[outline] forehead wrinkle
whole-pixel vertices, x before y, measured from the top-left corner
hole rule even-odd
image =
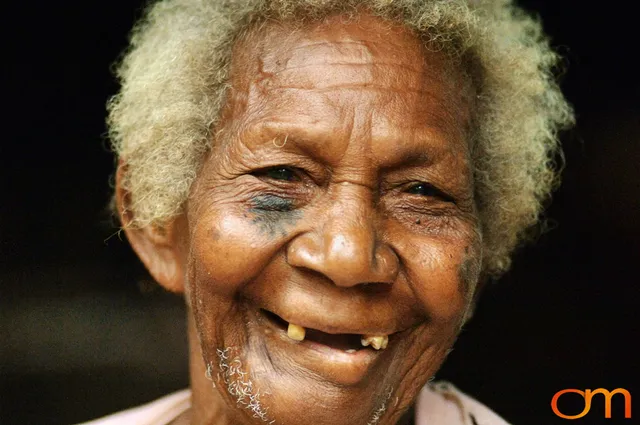
[[[285,120],[268,119],[264,121],[247,126],[246,130],[237,137],[245,144],[251,144],[251,151],[260,152],[264,150],[268,156],[280,152],[306,157],[325,165],[329,165],[334,162],[334,158],[330,158],[325,154],[331,149],[324,149],[326,144],[334,143],[338,140],[344,140],[344,129],[329,128],[323,125],[315,125],[323,122],[315,123],[308,122],[308,125],[300,125],[294,121],[290,123]],[[277,139],[281,143],[286,137],[287,143],[280,147],[274,145],[273,141]]]
[[[386,43],[396,47],[405,47],[400,44],[396,44],[391,42],[379,43],[373,40],[368,40],[366,41],[353,39],[343,40],[334,39],[332,40],[325,40],[311,41],[302,45],[290,48],[290,51],[294,51],[310,47],[329,46],[345,46],[350,45],[363,46],[368,48],[369,45],[377,45],[382,46],[382,49],[387,50],[394,50],[384,47]],[[347,34],[346,37],[350,37]],[[307,40],[311,40],[308,37]]]
[[[356,63],[369,63],[374,57],[390,53],[392,57],[409,68],[419,72],[419,70],[411,66],[415,61],[405,61],[405,57],[397,55],[392,47],[403,48],[407,47],[400,44],[395,44],[387,40],[383,43],[370,40],[356,40],[352,39],[344,40],[333,39],[314,42],[305,42],[308,38],[301,41],[304,44],[290,47],[286,50],[279,49],[274,51],[272,56],[283,55],[287,56],[287,60],[282,63],[276,62],[273,70],[269,70],[274,72],[280,68],[287,68],[289,64],[293,63],[293,67],[308,62],[309,56],[325,58],[334,55],[349,56],[352,58],[361,59],[361,61]]]
[[[270,91],[279,91],[283,92],[290,91],[312,91],[321,94],[327,94],[339,90],[351,90],[364,91],[373,93],[378,92],[398,93],[396,92],[401,89],[406,92],[428,96],[433,96],[432,92],[428,90],[416,88],[412,89],[404,87],[399,87],[376,84],[360,83],[353,83],[349,84],[345,83],[339,83],[318,87],[318,83],[314,83],[314,86],[308,85],[293,85],[282,87],[271,87]]]
[[[289,49],[286,53],[290,53],[282,68],[289,68],[288,65],[292,63],[294,68],[298,64],[308,62],[309,55],[313,58],[324,58],[332,56],[336,54],[344,56],[348,55],[354,58],[362,59],[362,62],[354,62],[357,63],[368,63],[371,58],[375,56],[364,42],[353,40],[326,40],[317,42],[305,44]],[[349,47],[357,47],[355,48],[347,48]]]
[[[466,148],[464,133],[463,128],[454,114],[440,109],[438,113],[420,109],[405,118],[411,121],[420,121],[421,130],[405,133],[393,111],[359,108],[342,110],[340,120],[334,120],[332,116],[344,99],[345,93],[339,93],[339,99],[333,96],[307,97],[299,109],[286,107],[287,101],[280,99],[278,102],[258,105],[254,104],[252,109],[259,113],[249,121],[242,123],[241,127],[250,134],[265,133],[264,137],[257,138],[264,143],[270,143],[276,137],[283,139],[288,136],[287,148],[302,144],[306,153],[311,153],[310,150],[324,150],[327,144],[344,143],[345,147],[340,149],[342,157],[352,142],[356,117],[360,115],[359,136],[361,141],[365,136],[369,150],[385,151],[382,156],[398,156],[403,159],[377,160],[381,163],[401,163],[424,153],[434,161],[444,155],[443,147],[448,152]],[[332,115],[326,116],[313,113],[317,106],[322,111],[323,104],[330,104]],[[443,140],[451,141],[461,139],[462,143],[442,143]],[[279,90],[309,90],[288,88]],[[408,99],[397,99],[405,104]],[[359,87],[355,94],[364,91]],[[367,116],[366,122],[362,121],[363,116]],[[397,145],[397,150],[388,148]],[[420,99],[424,102],[425,97],[421,95]],[[407,111],[405,106],[398,109]],[[320,90],[325,93],[330,90]]]
[[[277,27],[271,27],[254,34],[255,42],[245,44],[242,56],[253,63],[254,73],[246,73],[244,85],[253,94],[265,94],[272,90],[301,90],[312,88],[321,93],[342,90],[360,90],[390,92],[401,90],[423,96],[434,96],[424,84],[425,79],[437,84],[444,84],[451,90],[460,90],[457,79],[447,73],[436,72],[425,61],[423,47],[413,35],[389,29],[389,36],[382,40],[341,40],[336,37],[353,37],[338,30],[331,40],[310,40],[315,34],[312,27],[310,32],[295,31],[292,33]],[[410,62],[405,60],[411,55],[397,55],[392,46],[399,45],[406,51],[406,44],[418,52],[423,64],[419,69],[415,68],[415,60]],[[357,62],[351,57],[344,61],[335,59],[336,50],[357,50],[366,61]],[[328,83],[327,73],[318,72],[322,78],[311,78],[310,73],[300,72],[296,74],[295,70],[309,69],[315,67],[321,71],[320,66],[327,66],[333,77],[332,83]],[[408,77],[409,87],[393,84],[399,79],[391,77],[396,73],[401,68]],[[310,55],[303,55],[302,60],[295,60],[301,56],[290,52],[309,50],[310,46],[320,51]],[[270,36],[282,36],[285,40],[276,44],[283,47],[273,49],[270,42]],[[376,62],[375,57],[379,52],[388,58],[384,62]],[[340,46],[356,46],[356,49],[335,49]],[[389,55],[399,62],[393,63],[388,61]],[[317,63],[308,63],[308,59],[318,59]],[[296,45],[292,46],[286,40],[291,38]],[[289,75],[287,71],[291,71],[294,78],[286,79]],[[318,86],[318,81],[326,82],[324,86]],[[364,32],[361,36],[366,38],[370,35]],[[351,67],[353,72],[342,72]],[[302,33],[306,40],[299,40]],[[398,44],[396,39],[399,39],[405,43]],[[373,80],[378,80],[379,84],[372,84]],[[370,68],[370,72],[364,72],[365,68]],[[327,57],[332,60],[322,62]],[[442,58],[437,58],[436,62],[441,62]]]
[[[457,108],[460,110],[450,110],[442,108],[433,111],[428,108],[425,109],[408,106],[401,109],[407,111],[412,111],[412,113],[405,117],[405,122],[419,122],[420,131],[410,133],[411,139],[424,142],[420,145],[431,146],[430,142],[445,139],[451,141],[458,140],[467,141],[468,137],[467,130],[469,117],[463,108]],[[394,130],[391,136],[397,139],[406,138],[408,135],[402,135],[402,129],[397,122],[397,117],[381,111],[376,117],[374,139],[384,139],[390,137],[387,133],[380,130],[385,129],[390,129]],[[447,145],[449,150],[467,146],[465,144],[451,143]],[[437,103],[440,99],[435,96],[428,99]],[[427,103],[425,97],[420,98],[421,103]],[[462,118],[457,112],[463,111]],[[406,98],[401,100],[406,102]]]
[[[414,67],[401,63],[383,62],[379,61],[369,62],[339,61],[309,62],[309,61],[303,65],[288,66],[272,72],[272,76],[277,76],[286,72],[309,68],[322,66],[331,67],[339,67],[343,66],[348,67],[361,67],[384,68],[399,68],[421,75],[424,73],[424,69],[417,69]]]
[[[369,119],[370,128],[366,125],[358,131],[367,131],[368,151],[379,148],[372,146],[386,139],[397,145],[403,145],[402,141],[416,136],[403,133],[402,124],[407,119],[418,123],[429,134],[419,137],[425,139],[421,146],[438,150],[443,139],[450,142],[459,139],[462,126],[457,111],[466,108],[455,95],[456,104],[450,111],[437,106],[452,101],[444,97],[438,87],[445,86],[444,92],[461,91],[455,73],[446,72],[450,67],[445,58],[425,54],[416,38],[390,31],[390,36],[379,41],[368,40],[368,34],[345,35],[339,27],[335,34],[328,34],[329,40],[313,40],[314,32],[303,33],[303,41],[300,35],[269,30],[258,35],[256,42],[245,44],[244,58],[254,63],[243,71],[248,94],[258,122],[265,119],[290,120],[290,124],[283,123],[282,128],[313,125],[317,130],[302,137],[289,137],[289,148],[294,140],[319,140],[321,145],[303,143],[313,150],[323,150],[322,144],[340,141],[341,158],[353,141],[354,116],[368,110],[370,101],[360,102],[345,110],[340,108],[346,96],[367,92],[373,102],[387,104],[380,117]],[[392,46],[401,40],[404,53],[409,48],[420,55],[422,64],[418,72],[415,68],[416,61],[410,62],[405,59],[416,56],[394,53]],[[329,123],[334,122],[332,110],[341,115],[339,127],[323,128],[322,122]],[[344,38],[364,36],[365,41]],[[433,58],[434,66],[429,66],[426,58]],[[396,82],[400,79],[409,84],[401,86]],[[281,131],[280,136],[286,137],[290,131]],[[320,70],[314,73],[304,71],[312,68]],[[309,114],[317,108],[321,115]],[[279,35],[292,42],[279,41]],[[328,77],[324,68],[334,71]],[[300,122],[301,115],[310,115]],[[310,50],[315,53],[307,55],[303,53]],[[353,53],[347,58],[341,53]],[[399,154],[405,158],[413,154]],[[318,61],[311,63],[299,59]],[[323,109],[322,104],[332,107]],[[300,91],[309,95],[300,96]],[[243,123],[245,128],[252,123]],[[381,62],[375,61],[377,54]]]
[[[365,79],[370,82],[375,75],[384,77],[398,72],[401,68],[405,75],[412,74],[409,78],[415,82],[420,80],[425,71],[425,67],[415,67],[416,60],[409,61],[406,55],[400,55],[395,52],[393,40],[387,39],[380,42],[371,40],[337,39],[313,41],[309,40],[313,33],[302,40],[295,40],[296,45],[277,49],[265,50],[263,46],[254,46],[253,49],[261,61],[261,71],[267,75],[269,80],[268,84],[278,84],[278,78],[286,79],[290,71],[298,80],[302,76],[294,71],[315,68],[322,72],[322,67],[329,67],[328,73],[335,75],[344,74],[348,68],[355,68],[352,73],[352,80]],[[339,31],[334,37],[353,37]],[[419,56],[424,60],[424,56],[418,44]],[[289,39],[292,34],[287,34],[282,36]],[[407,49],[406,43],[398,46]],[[288,45],[285,41],[280,45]],[[368,73],[366,68],[370,68]]]
[[[245,133],[241,134],[237,139],[242,141],[242,149],[246,150],[246,157],[265,157],[280,152],[302,156],[327,166],[337,166],[342,162],[350,147],[354,144],[354,140],[351,126],[339,129],[334,129],[323,126],[318,126],[309,131],[313,125],[305,126],[299,126],[294,123],[289,125],[285,122],[268,121],[259,124],[255,127],[250,126]],[[450,163],[450,157],[457,154],[450,149],[444,150],[439,148],[440,144],[434,144],[433,139],[441,136],[425,134],[421,135],[414,135],[410,138],[422,142],[417,145],[413,143],[404,143],[401,134],[391,134],[383,135],[379,134],[366,136],[371,138],[371,143],[355,143],[356,146],[361,145],[361,152],[352,157],[361,158],[364,154],[376,170],[394,171],[400,168],[407,169],[434,165],[444,161]],[[346,140],[344,147],[341,151],[339,156],[327,156],[326,144],[341,143]],[[281,141],[286,137],[288,142],[281,147],[273,145],[274,138]],[[259,133],[263,137],[255,137]]]
[[[428,80],[433,84],[445,85],[450,90],[459,90],[457,82],[442,73],[435,72],[425,65],[420,69],[402,62],[388,62],[378,61],[374,58],[367,62],[357,62],[348,58],[327,60],[311,56],[312,63],[307,60],[300,64],[281,66],[268,72],[263,71],[269,68],[268,62],[275,62],[274,58],[269,58],[262,63],[262,78],[254,80],[254,84],[261,86],[263,90],[281,90],[312,89],[319,92],[326,90],[330,91],[338,89],[361,89],[369,91],[400,92],[414,93],[423,96],[435,97],[437,91],[426,86],[424,82]],[[398,85],[399,80],[403,81],[405,85]],[[307,69],[311,72],[299,72]]]
[[[366,89],[371,89],[420,92],[424,90],[423,84],[424,72],[418,72],[405,66],[389,63],[370,62],[364,63],[355,62],[348,60],[335,60],[329,61],[307,62],[270,73],[256,83],[267,89],[292,88],[311,88],[318,89],[338,87],[350,88],[355,87],[362,87]],[[404,81],[406,85],[399,85],[398,80]]]
[[[363,167],[370,166],[374,162],[372,148],[372,125],[373,109],[355,109],[349,112],[348,122],[349,122],[347,142],[340,161],[341,164],[348,153],[352,154],[347,158],[359,159],[359,167]],[[360,131],[355,130],[360,128]]]

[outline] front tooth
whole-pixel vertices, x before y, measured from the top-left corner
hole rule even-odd
[[[290,323],[288,327],[288,331],[287,332],[289,337],[294,340],[298,341],[302,341],[304,340],[306,331],[304,327]]]
[[[374,349],[378,350],[387,348],[388,342],[388,335],[364,335],[361,339],[361,343],[363,346],[367,346],[371,345]]]

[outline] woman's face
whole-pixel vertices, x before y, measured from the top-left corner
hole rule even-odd
[[[187,203],[188,240],[183,251],[187,296],[193,326],[212,383],[195,400],[228,407],[224,415],[242,423],[313,424],[342,424],[393,423],[440,366],[457,335],[472,298],[479,269],[480,246],[468,147],[473,93],[464,74],[439,53],[424,50],[411,34],[365,15],[355,24],[335,19],[294,34],[273,25],[254,33],[236,45],[232,66],[231,89],[213,149],[200,172]],[[364,347],[361,340],[366,334],[381,348]],[[306,329],[302,342],[300,329],[288,336],[289,323]]]

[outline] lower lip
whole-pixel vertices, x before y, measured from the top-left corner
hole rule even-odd
[[[255,319],[255,330],[257,334],[265,337],[267,348],[272,356],[284,355],[303,367],[313,371],[327,379],[343,385],[351,385],[359,383],[370,374],[377,360],[385,354],[385,350],[379,351],[371,349],[360,349],[353,352],[347,352],[343,350],[330,347],[310,340],[296,341],[288,337],[287,332],[274,324],[256,309],[251,309],[251,313]]]

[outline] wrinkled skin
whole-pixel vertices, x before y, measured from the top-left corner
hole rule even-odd
[[[341,424],[396,423],[425,383],[437,371],[456,338],[474,297],[479,268],[480,246],[468,143],[473,109],[473,90],[467,76],[442,54],[424,49],[409,32],[364,14],[358,23],[346,23],[338,17],[293,33],[285,26],[271,25],[254,32],[235,47],[232,68],[232,86],[213,147],[197,177],[183,215],[164,229],[127,229],[129,240],[154,277],[167,288],[185,292],[189,311],[193,407],[183,421],[195,424]],[[259,311],[265,309],[290,322],[332,334],[392,334],[386,350],[361,349],[355,353],[291,339]],[[118,188],[120,207],[126,206],[128,194]],[[237,404],[239,388],[248,392]]]

